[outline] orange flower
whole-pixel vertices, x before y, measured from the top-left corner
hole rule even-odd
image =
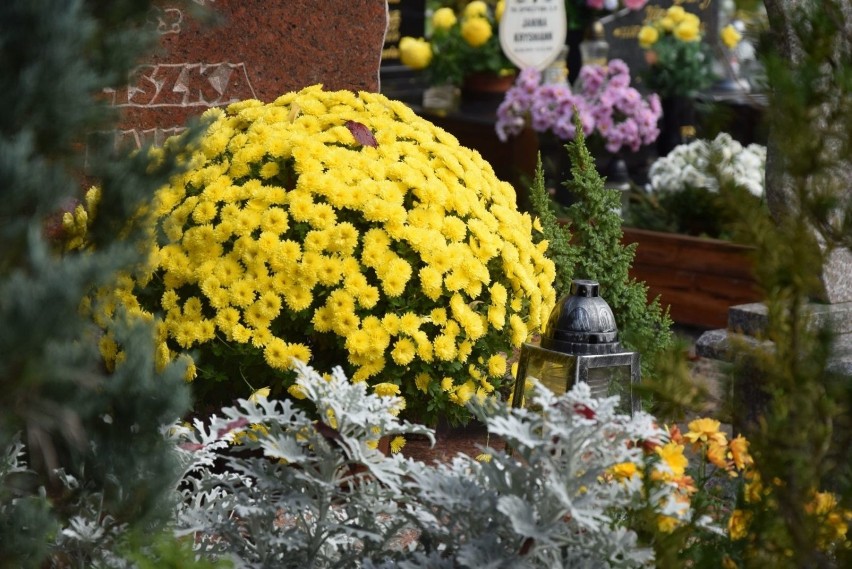
[[[671,442],[679,444],[683,444],[683,436],[680,430],[678,425],[674,425],[666,428],[668,432]]]
[[[732,513],[728,521],[728,529],[730,537],[734,541],[742,539],[747,536],[747,530],[751,515],[750,513],[736,508]]]
[[[727,449],[725,445],[716,443],[715,441],[711,441],[706,452],[706,456],[709,462],[710,462],[719,468],[727,469],[729,465],[726,459]]]
[[[746,503],[754,504],[761,501],[764,491],[763,485],[757,472],[753,472],[749,473],[746,473],[746,478],[750,480],[744,485],[744,495]]]
[[[748,452],[749,443],[745,438],[740,435],[730,441],[730,450],[735,465],[737,469],[741,470],[753,464],[753,459]]]
[[[702,418],[691,421],[688,425],[689,431],[683,437],[693,443],[701,442],[706,443],[714,440],[717,444],[724,445],[728,442],[725,433],[720,431],[720,422],[716,420],[708,418]]]

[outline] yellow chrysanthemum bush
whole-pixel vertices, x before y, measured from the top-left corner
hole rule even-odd
[[[330,91],[314,86],[284,95],[268,105],[251,99],[205,113],[211,125],[190,159],[191,168],[157,193],[153,209],[154,239],[149,266],[140,277],[122,280],[116,293],[122,304],[163,316],[157,340],[162,363],[183,353],[193,356],[197,375],[194,384],[199,401],[213,404],[245,396],[267,384],[273,396],[302,395],[294,385],[294,358],[325,371],[339,365],[357,381],[367,381],[384,391],[398,389],[406,402],[408,415],[429,422],[441,416],[454,423],[468,419],[464,405],[471,397],[492,395],[507,384],[506,359],[548,315],[554,303],[554,265],[545,255],[547,244],[538,233],[536,220],[518,211],[513,187],[497,179],[491,167],[475,152],[461,146],[453,136],[414,114],[407,106],[378,94]]]

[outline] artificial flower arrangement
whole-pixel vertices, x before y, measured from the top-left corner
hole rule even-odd
[[[147,318],[160,314],[158,366],[183,353],[194,357],[195,394],[208,404],[222,403],[266,384],[274,396],[302,396],[294,382],[294,360],[302,360],[326,372],[339,363],[354,380],[370,382],[380,394],[402,394],[410,416],[428,423],[440,417],[456,423],[469,417],[465,404],[472,398],[495,394],[509,382],[506,357],[546,320],[554,304],[554,264],[547,257],[538,221],[518,211],[513,186],[496,178],[490,165],[447,133],[419,117],[404,104],[377,94],[327,91],[317,86],[283,95],[268,105],[252,99],[204,113],[210,124],[197,149],[186,157],[192,167],[156,193],[152,214],[155,242],[151,244],[150,266],[120,280],[103,314],[103,322],[117,304]],[[110,366],[121,360],[121,348],[106,334],[101,348]]]
[[[636,11],[641,9],[646,5],[648,0],[566,0],[565,3],[567,18],[569,27],[573,29],[583,29],[587,27],[591,21],[601,16],[622,10],[629,11]]]
[[[467,2],[459,13],[446,4],[434,11],[431,21],[431,36],[427,39],[408,36],[401,38],[399,45],[401,62],[412,69],[425,70],[430,85],[437,86],[446,85],[461,86],[466,77],[474,73],[486,73],[498,75],[513,75],[517,69],[503,52],[500,45],[498,27],[505,6],[502,0],[492,6],[481,0]]]
[[[521,132],[526,124],[538,133],[551,133],[561,140],[573,139],[575,131],[573,121],[574,112],[579,113],[584,133],[589,139],[589,146],[602,145],[608,153],[616,153],[625,148],[636,152],[641,146],[653,143],[659,134],[657,124],[662,112],[659,98],[655,93],[644,97],[632,86],[629,68],[622,60],[612,59],[605,68],[598,65],[586,65],[582,68],[574,91],[568,84],[550,84],[542,82],[542,73],[532,68],[523,70],[498,107],[495,128],[498,136],[502,141]]]
[[[727,133],[721,133],[712,140],[699,139],[675,147],[669,154],[654,161],[649,170],[649,182],[644,188],[634,192],[626,223],[640,228],[714,237],[726,237],[725,227],[737,217],[728,205],[738,200],[763,200],[766,156],[766,147],[758,144],[743,145]]]
[[[700,17],[684,10],[682,6],[675,4],[644,25],[639,31],[638,40],[640,47],[645,50],[646,61],[650,64],[643,76],[645,86],[663,97],[682,96],[690,96],[710,86],[716,79],[713,72],[713,61],[711,49],[703,40]]]

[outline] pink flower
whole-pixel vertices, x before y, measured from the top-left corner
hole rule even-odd
[[[599,137],[608,151],[615,153],[626,147],[635,152],[644,144],[651,144],[659,135],[657,124],[662,112],[659,98],[655,93],[645,98],[630,84],[629,67],[621,60],[613,58],[606,68],[593,65],[585,66],[581,69],[576,93],[568,85],[541,84],[541,73],[533,69],[525,69],[498,108],[496,130],[498,137],[504,141],[510,136],[517,134],[528,124],[537,132],[551,132],[562,140],[574,139],[575,134],[573,122],[575,106],[585,135],[589,137]]]
[[[602,10],[604,6],[604,0],[587,0],[586,3],[587,7],[598,10]]]
[[[644,7],[648,0],[623,0],[625,7],[631,10],[638,10]]]

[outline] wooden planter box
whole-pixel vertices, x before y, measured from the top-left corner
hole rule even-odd
[[[643,230],[625,227],[623,242],[638,244],[630,276],[645,283],[649,288],[649,300],[660,294],[662,306],[669,306],[672,319],[679,324],[704,328],[727,328],[728,309],[734,305],[761,301],[763,297],[752,274],[752,262],[749,256],[753,249],[749,247],[719,240],[693,237],[680,234]]]

